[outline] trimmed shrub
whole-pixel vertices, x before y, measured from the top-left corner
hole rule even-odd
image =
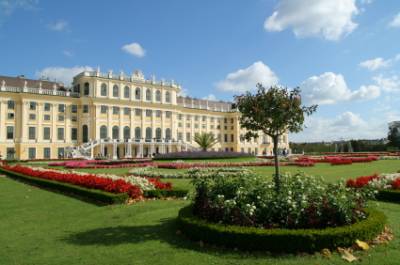
[[[129,197],[127,193],[123,193],[115,194],[103,191],[91,189],[86,188],[66,183],[50,180],[33,177],[10,171],[0,168],[0,172],[1,172],[14,179],[19,180],[25,183],[32,184],[32,185],[60,192],[64,194],[71,195],[87,200],[104,204],[118,204],[125,203]]]
[[[189,160],[200,159],[216,159],[233,158],[250,157],[254,157],[256,156],[246,153],[235,152],[231,152],[201,151],[193,151],[191,152],[178,152],[162,154],[156,154],[154,158],[154,160],[174,160],[172,159],[186,160],[191,159]]]
[[[184,197],[188,194],[188,190],[178,189],[174,189],[170,190],[152,190],[144,191],[144,196],[147,198],[160,198],[173,197],[180,198]]]
[[[400,190],[380,190],[376,197],[377,200],[385,201],[389,202],[400,203]]]
[[[283,252],[287,253],[298,252],[307,252],[311,253],[326,248],[331,249],[350,246],[357,240],[371,240],[382,231],[386,222],[386,218],[384,214],[374,209],[367,209],[368,218],[351,225],[332,228],[320,229],[267,229],[251,227],[235,226],[213,223],[209,223],[193,215],[193,210],[191,205],[179,210],[178,223],[182,232],[192,240],[200,240],[206,243],[244,250],[265,250],[273,252]]]

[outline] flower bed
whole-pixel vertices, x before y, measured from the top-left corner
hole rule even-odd
[[[123,160],[121,161],[112,161],[90,160],[80,160],[78,161],[71,161],[53,162],[48,164],[48,166],[62,166],[66,168],[82,168],[80,169],[87,168],[123,168],[140,167],[144,167],[153,165],[153,163],[149,160],[144,160],[130,161],[128,162]]]
[[[259,162],[212,162],[190,163],[181,162],[161,163],[157,163],[157,168],[176,169],[181,169],[198,168],[221,167],[247,167],[270,166],[274,166],[274,162],[264,161]],[[298,162],[280,162],[280,166],[289,166],[310,167],[315,165],[315,162],[307,161],[308,162],[302,161]]]
[[[154,160],[172,160],[176,159],[183,160],[188,159],[192,160],[197,159],[219,159],[232,158],[249,157],[253,157],[255,156],[247,153],[231,152],[227,152],[205,151],[189,151],[187,152],[177,152],[161,154],[157,154],[155,155]]]
[[[313,157],[303,156],[296,159],[295,162],[302,163],[300,162],[309,163],[329,163],[332,165],[349,165],[353,163],[365,163],[374,161],[378,160],[378,156],[359,156],[353,157],[342,155],[338,156],[333,156]]]
[[[347,187],[359,189],[370,189],[374,190],[377,194],[376,199],[381,200],[396,202],[400,202],[400,173],[395,173],[393,174],[384,174],[378,175],[376,174],[368,176],[362,176],[355,179],[348,179],[346,182]]]
[[[367,218],[354,224],[332,228],[320,229],[265,229],[253,227],[234,226],[208,222],[194,215],[192,207],[188,206],[179,211],[178,222],[181,231],[192,240],[199,241],[215,245],[252,251],[256,250],[260,250],[276,252],[307,252],[311,253],[325,249],[334,249],[353,245],[356,240],[368,240],[372,239],[382,231],[386,222],[386,218],[384,214],[378,211],[371,209],[366,209]]]
[[[385,218],[378,214],[379,218],[375,219],[366,208],[368,199],[372,198],[374,194],[367,190],[355,190],[347,188],[342,182],[334,183],[325,183],[322,178],[309,176],[300,173],[293,176],[289,174],[283,175],[278,194],[273,183],[260,176],[243,174],[229,175],[215,173],[205,177],[199,174],[200,170],[193,170],[193,183],[195,187],[195,194],[191,208],[181,211],[179,217],[181,228],[189,237],[211,243],[215,243],[226,246],[248,249],[262,249],[272,251],[313,251],[324,248],[331,248],[351,245],[355,239],[370,239],[378,234],[383,228]]]

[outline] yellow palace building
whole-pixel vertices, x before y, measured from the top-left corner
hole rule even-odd
[[[84,71],[73,78],[73,87],[67,88],[57,82],[27,79],[23,76],[15,77],[0,76],[0,154],[3,159],[42,159],[106,157],[112,159],[142,157],[147,157],[157,153],[164,153],[190,150],[194,150],[198,147],[194,140],[195,135],[202,132],[212,132],[219,141],[213,148],[214,151],[231,151],[252,153],[256,155],[270,155],[273,147],[272,141],[266,134],[250,142],[243,139],[244,130],[240,126],[238,118],[240,114],[227,102],[205,100],[179,96],[181,87],[174,82],[158,81],[154,78],[146,79],[140,71],[136,71],[131,75],[109,73],[101,73],[98,68],[96,71]],[[280,150],[288,149],[288,138],[285,134],[280,140],[279,145]]]

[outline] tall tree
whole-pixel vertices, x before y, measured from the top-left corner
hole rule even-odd
[[[203,149],[201,150],[206,151],[213,146],[219,141],[215,138],[213,133],[201,133],[196,135],[195,134],[194,141]]]
[[[393,127],[390,128],[388,136],[388,145],[392,147],[394,147],[400,149],[400,129],[397,129],[399,128],[393,126]]]
[[[317,110],[317,105],[313,105],[308,107],[302,106],[301,102],[300,89],[295,87],[293,90],[276,86],[268,89],[257,83],[257,91],[253,94],[249,91],[242,95],[236,96],[234,105],[241,113],[240,119],[241,127],[248,130],[244,138],[249,139],[258,136],[257,132],[260,131],[272,138],[274,146],[273,147],[275,166],[275,174],[274,176],[275,188],[279,193],[280,187],[280,177],[278,155],[278,140],[281,135],[288,132],[300,132],[303,128],[305,115],[310,115]]]

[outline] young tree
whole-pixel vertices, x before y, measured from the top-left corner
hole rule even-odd
[[[218,141],[214,136],[214,134],[210,133],[201,133],[196,135],[195,134],[194,141],[203,149],[201,150],[205,151],[215,145]]]
[[[274,180],[276,189],[279,193],[280,187],[280,178],[278,156],[278,140],[281,135],[287,132],[300,132],[303,128],[304,118],[316,111],[318,105],[314,105],[307,107],[301,105],[300,89],[296,88],[290,91],[286,88],[275,86],[268,89],[257,83],[257,92],[253,94],[249,92],[239,96],[235,96],[235,101],[234,105],[241,113],[240,119],[241,127],[248,130],[245,136],[246,140],[258,136],[257,132],[261,131],[272,138],[274,144],[273,149],[275,164],[275,171]]]

